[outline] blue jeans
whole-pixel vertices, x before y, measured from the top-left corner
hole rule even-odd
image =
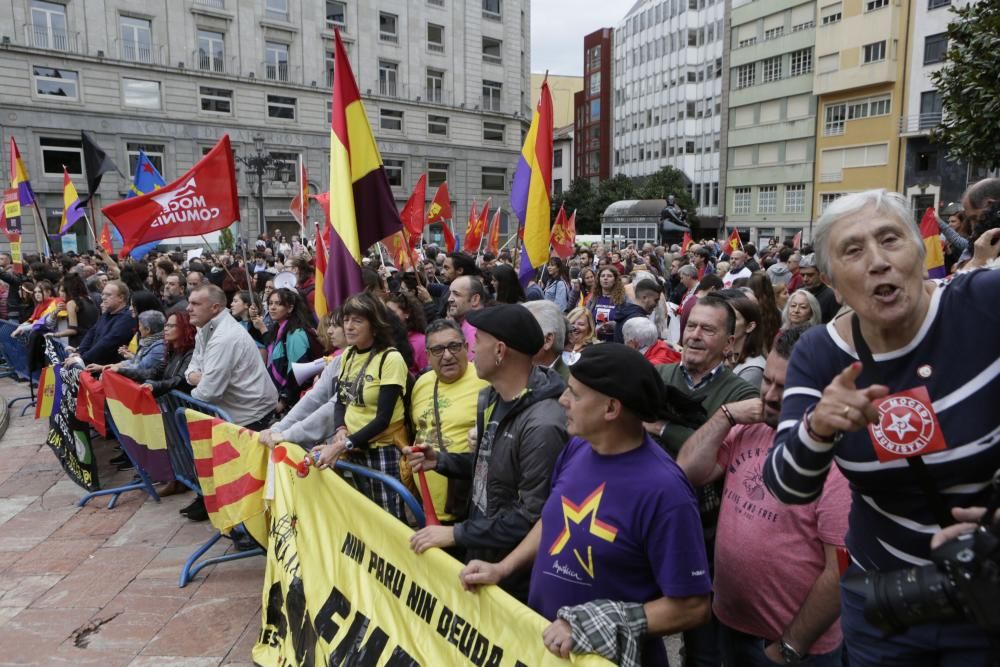
[[[727,667],[772,667],[783,663],[776,663],[770,660],[765,653],[765,649],[772,641],[741,632],[719,623],[720,646],[723,662]],[[828,653],[807,656],[800,664],[818,667],[842,667],[842,651],[839,647],[835,650]]]
[[[851,667],[987,667],[997,664],[996,647],[991,646],[990,639],[984,630],[968,623],[930,623],[913,626],[898,634],[887,636],[866,621],[863,614],[864,597],[848,591],[841,586],[841,618],[845,644]],[[854,566],[847,573],[858,572]]]
[[[713,612],[708,623],[684,632],[683,637],[684,646],[681,654],[683,667],[720,667],[722,663],[720,654],[718,633],[720,625]]]

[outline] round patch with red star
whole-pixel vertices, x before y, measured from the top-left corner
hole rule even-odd
[[[946,445],[940,430],[940,426],[925,387],[920,387],[888,396],[877,403],[879,418],[877,423],[869,426],[869,430],[879,461],[887,461],[921,455],[944,449]]]

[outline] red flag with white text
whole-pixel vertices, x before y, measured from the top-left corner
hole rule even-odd
[[[233,154],[228,133],[197,163],[181,177],[162,188],[143,195],[115,202],[100,209],[122,235],[124,243],[120,251],[122,258],[138,245],[180,236],[197,236],[226,228],[240,218]]]

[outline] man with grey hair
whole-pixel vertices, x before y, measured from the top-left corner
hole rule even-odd
[[[544,335],[544,344],[542,348],[533,358],[533,364],[550,368],[558,373],[564,381],[568,381],[569,373],[569,368],[562,359],[566,335],[566,320],[561,310],[555,303],[545,300],[527,302],[522,305],[529,310],[539,324]]]
[[[817,252],[802,257],[799,273],[802,279],[802,287],[811,293],[820,304],[822,324],[826,324],[835,317],[840,307],[833,290],[823,282],[820,269],[817,265]]]
[[[192,325],[198,328],[193,355],[185,375],[187,381],[193,388],[192,397],[212,404],[226,411],[236,424],[258,431],[267,426],[278,401],[278,394],[269,376],[256,344],[247,331],[232,316],[226,307],[227,299],[222,289],[210,284],[196,288],[189,296],[187,310]]]
[[[670,347],[666,342],[659,338],[659,331],[653,322],[645,318],[632,318],[623,324],[623,334],[624,344],[636,350],[645,356],[652,364],[657,365],[675,363],[681,360],[681,355]]]

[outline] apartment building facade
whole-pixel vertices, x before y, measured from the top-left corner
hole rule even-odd
[[[899,120],[905,106],[904,95],[907,56],[911,48],[909,18],[911,0],[818,0],[813,92],[817,97],[817,109],[814,214],[818,218],[828,205],[842,194],[879,187],[899,192],[903,183],[903,145],[899,131]]]
[[[816,0],[735,0],[732,6],[730,31],[727,158],[725,209],[727,228],[735,228],[756,243],[764,239],[789,240],[799,231],[807,230],[812,215],[816,109],[816,99],[813,95],[813,74]]]
[[[684,172],[690,182],[690,192],[697,203],[702,229],[721,226],[724,206],[720,205],[720,192],[725,192],[726,156],[722,153],[725,20],[726,3],[719,0],[639,0],[614,30],[614,96],[613,173],[634,177],[650,175],[666,166],[672,166]]]
[[[62,165],[66,165],[79,191],[86,192],[79,130],[89,130],[128,176],[143,149],[168,181],[180,175],[224,134],[229,133],[238,157],[254,156],[257,142],[274,164],[265,174],[263,210],[257,200],[255,173],[237,163],[242,221],[238,233],[251,237],[277,229],[297,230],[287,206],[300,186],[294,165],[301,156],[307,166],[310,192],[328,190],[330,108],[335,28],[341,32],[398,203],[402,205],[421,172],[429,175],[428,201],[437,185],[447,179],[456,211],[487,196],[507,207],[511,180],[530,113],[530,0],[327,1],[289,0],[189,0],[152,5],[115,0],[12,0],[12,13],[0,13],[0,83],[4,91],[4,114],[0,121],[0,134],[16,138],[52,234],[61,212]],[[98,206],[124,197],[130,180],[110,174],[104,178]],[[25,250],[37,246],[26,225]],[[314,207],[310,219],[323,215]]]

